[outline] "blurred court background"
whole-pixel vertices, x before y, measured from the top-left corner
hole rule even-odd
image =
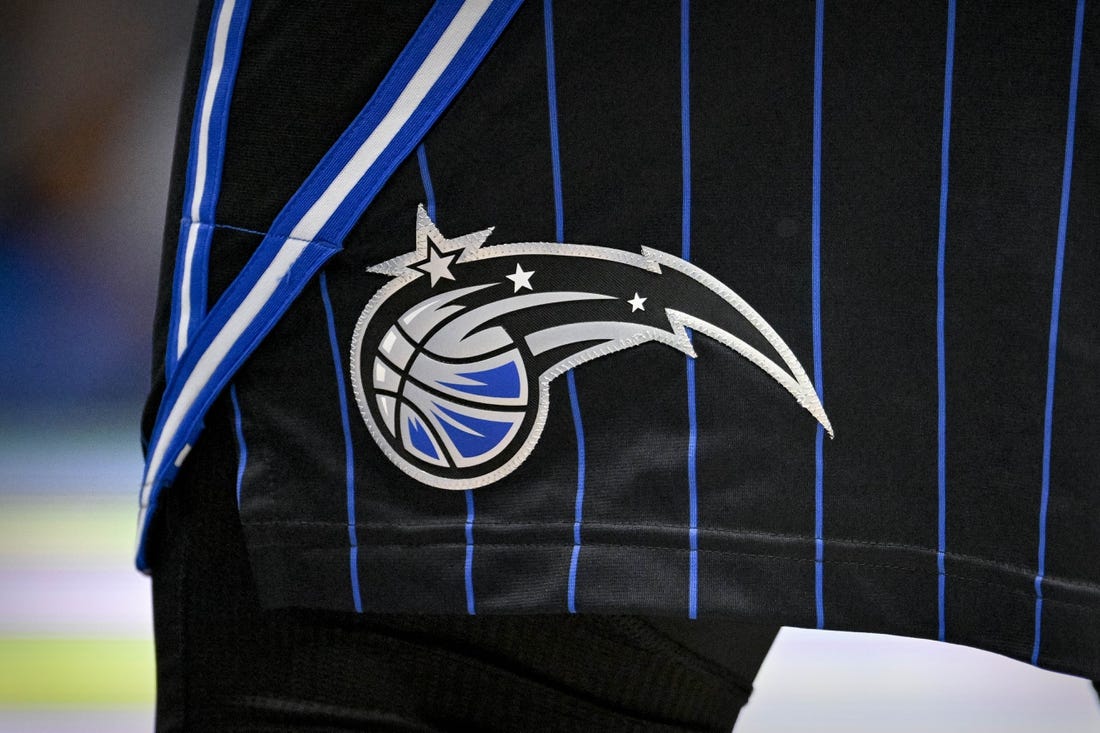
[[[151,731],[155,691],[148,581],[133,570],[131,556],[141,463],[137,420],[148,384],[149,338],[175,122],[195,0],[5,0],[0,5],[0,92],[5,102],[0,119],[0,732]],[[1088,683],[966,648],[890,637],[784,630],[760,674],[755,695],[736,728],[737,733],[792,731],[934,733],[1081,733],[1100,730],[1100,706]]]

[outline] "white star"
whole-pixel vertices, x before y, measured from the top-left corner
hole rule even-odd
[[[506,278],[512,281],[514,285],[514,292],[518,292],[520,289],[525,288],[529,290],[534,290],[530,282],[531,277],[535,271],[524,271],[521,266],[517,263],[515,273],[511,275],[507,275]]]
[[[634,298],[627,301],[631,305],[632,313],[640,310],[644,311],[645,309],[644,304],[647,298],[640,297],[638,293],[635,291]]]
[[[428,247],[428,260],[412,265],[417,269],[425,273],[430,275],[432,288],[442,278],[454,280],[455,279],[449,268],[458,253],[453,253],[444,255],[435,247],[434,243],[429,242]]]

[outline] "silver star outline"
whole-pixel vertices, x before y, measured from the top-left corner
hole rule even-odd
[[[414,251],[391,259],[369,268],[368,272],[382,274],[394,277],[408,277],[410,280],[428,273],[419,265],[429,265],[433,260],[431,249],[442,255],[459,252],[456,260],[451,256],[447,266],[465,263],[483,245],[493,231],[493,227],[454,238],[448,238],[443,235],[428,215],[422,203],[417,209],[416,246]],[[440,278],[433,275],[432,286]],[[434,261],[439,261],[438,256]]]

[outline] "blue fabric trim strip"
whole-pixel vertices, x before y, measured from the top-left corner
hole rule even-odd
[[[1058,227],[1048,351],[1048,368],[1044,417],[1041,496],[1039,518],[1038,567],[1034,582],[1036,596],[1034,641],[1031,662],[1037,666],[1041,650],[1041,638],[1043,591],[1042,586],[1045,573],[1045,559],[1047,539],[1046,531],[1050,484],[1053,415],[1059,321],[1069,203],[1071,189],[1077,100],[1083,32],[1085,0],[1079,0],[1076,11],[1073,53],[1071,69],[1063,175]]]
[[[468,79],[514,14],[522,0],[494,0],[478,19],[453,58],[428,91],[426,97],[376,159],[327,216],[308,242],[293,234],[396,102],[465,3],[451,0],[437,2],[365,108],[325,156],[280,214],[251,259],[204,321],[166,388],[153,432],[143,484],[137,559],[139,569],[148,569],[143,546],[158,492],[174,478],[179,465],[201,430],[203,416],[234,373],[281,316],[325,261],[341,249],[341,242],[401,160],[405,159]],[[223,352],[211,349],[224,328],[230,332],[244,326]],[[186,387],[188,396],[180,415],[176,406]],[[205,363],[202,373],[191,380],[200,359]],[[164,436],[165,425],[171,422],[173,430]],[[249,312],[242,307],[251,294]]]
[[[179,357],[177,347],[182,319],[181,314],[185,272],[189,274],[188,296],[190,304],[186,337],[188,344],[205,316],[207,292],[207,266],[223,166],[230,105],[241,53],[250,7],[250,0],[218,0],[214,6],[207,38],[197,100],[193,116],[181,222],[178,242],[166,355],[166,373],[169,378],[174,373]],[[202,150],[201,131],[204,120],[207,128],[201,198],[198,202],[198,218],[193,216]],[[196,228],[196,239],[192,255],[188,263],[187,251],[192,225]],[[226,32],[225,46],[219,55],[217,38],[221,30]],[[203,110],[210,101],[210,114],[204,118]],[[211,75],[216,75],[215,86],[210,88]]]

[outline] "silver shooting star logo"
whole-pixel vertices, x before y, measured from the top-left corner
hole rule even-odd
[[[352,341],[350,371],[356,400],[373,440],[396,466],[421,483],[444,489],[470,489],[493,483],[515,470],[533,451],[546,423],[550,385],[556,377],[585,362],[652,341],[696,357],[688,329],[725,345],[768,374],[832,434],[832,426],[805,371],[775,330],[745,301],[720,281],[683,259],[643,246],[638,254],[599,246],[534,242],[485,245],[492,229],[453,238],[444,237],[422,207],[418,208],[415,250],[368,269],[392,278],[368,301],[358,320]]]

